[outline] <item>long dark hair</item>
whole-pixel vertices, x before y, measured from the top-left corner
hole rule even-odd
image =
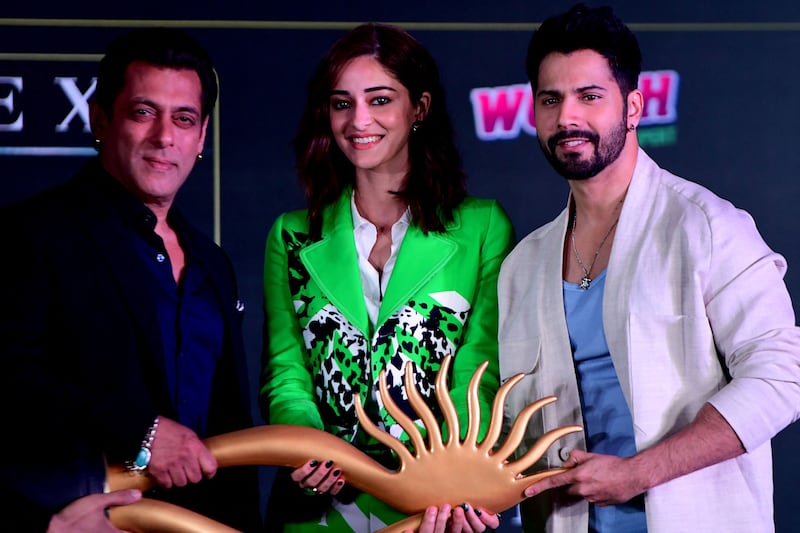
[[[411,102],[417,102],[425,91],[431,95],[429,108],[424,120],[410,136],[409,145],[410,169],[404,190],[397,192],[408,202],[413,222],[425,231],[444,232],[446,223],[453,220],[453,211],[466,195],[465,179],[459,155],[453,140],[453,128],[446,106],[445,96],[436,64],[429,52],[416,40],[400,28],[381,24],[366,24],[354,28],[335,42],[321,60],[308,85],[307,103],[294,142],[298,177],[305,188],[312,238],[320,238],[323,208],[336,201],[347,187],[354,184],[355,170],[353,165],[340,150],[333,137],[330,124],[329,109],[330,94],[334,84],[349,61],[360,56],[373,57],[408,90]]]

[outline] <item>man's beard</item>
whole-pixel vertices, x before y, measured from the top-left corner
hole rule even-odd
[[[610,133],[601,140],[600,136],[594,132],[579,130],[567,130],[558,132],[546,141],[546,145],[540,140],[539,144],[546,158],[555,170],[564,178],[570,180],[585,180],[595,176],[618,158],[625,144],[628,131],[625,121],[621,121]],[[580,154],[574,153],[566,155],[566,159],[560,159],[556,154],[556,147],[558,143],[566,139],[577,137],[582,138],[595,146],[594,154],[588,159],[580,159]]]

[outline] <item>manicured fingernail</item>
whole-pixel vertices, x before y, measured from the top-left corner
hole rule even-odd
[[[465,512],[469,511],[469,505],[466,503],[462,503],[461,507]]]
[[[475,512],[476,516],[479,516],[479,518],[482,514],[481,510],[476,508],[474,512]]]
[[[325,464],[325,467],[328,468],[332,466],[333,465],[333,461],[332,460],[328,460]]]
[[[344,481],[342,480],[338,480],[336,483],[336,485],[340,486],[344,485]]]
[[[311,467],[315,467],[320,463],[316,460],[311,460],[309,464]]]
[[[333,471],[332,475],[335,477],[340,475],[341,471],[338,469],[337,469]]]

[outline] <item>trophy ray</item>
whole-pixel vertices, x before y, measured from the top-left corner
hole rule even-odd
[[[512,388],[524,378],[523,374],[515,375],[502,384],[494,398],[491,415],[485,437],[479,442],[481,416],[478,392],[479,382],[489,362],[484,362],[473,374],[467,391],[468,425],[464,439],[460,439],[460,422],[447,385],[447,377],[453,356],[446,356],[435,380],[435,399],[443,415],[447,436],[445,442],[440,424],[415,387],[413,367],[407,363],[404,374],[404,383],[409,402],[425,429],[427,443],[416,423],[394,402],[387,390],[385,372],[379,375],[379,393],[388,412],[409,436],[413,452],[399,440],[379,428],[365,413],[359,401],[355,404],[359,423],[366,432],[397,454],[400,464],[396,470],[388,469],[345,441],[329,433],[308,427],[284,425],[268,425],[250,428],[205,439],[205,443],[217,460],[219,466],[264,465],[298,467],[314,456],[333,460],[341,469],[349,484],[380,499],[395,508],[412,516],[382,529],[379,533],[394,533],[419,527],[425,509],[432,505],[458,505],[464,502],[494,512],[506,510],[524,499],[523,490],[534,482],[562,472],[565,468],[553,468],[525,474],[556,440],[583,428],[572,425],[554,429],[544,434],[519,459],[510,458],[521,442],[528,422],[535,413],[557,399],[553,396],[545,397],[529,405],[519,413],[503,443],[498,445],[501,435],[505,401]],[[146,498],[137,503],[110,509],[112,523],[135,533],[182,533],[190,531],[204,533],[230,533],[235,530],[184,509]],[[147,475],[132,475],[119,465],[111,465],[106,478],[110,489],[137,488],[144,491],[154,486],[154,481]]]

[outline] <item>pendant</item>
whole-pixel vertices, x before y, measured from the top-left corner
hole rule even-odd
[[[589,275],[586,275],[580,280],[579,287],[584,290],[588,290],[592,281],[593,280],[587,276]]]

